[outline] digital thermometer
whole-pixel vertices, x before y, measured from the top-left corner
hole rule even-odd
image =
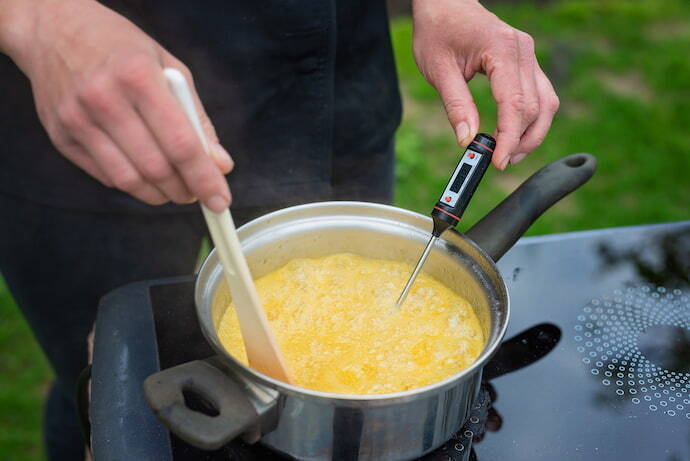
[[[457,225],[461,218],[488,167],[491,163],[491,159],[496,142],[494,138],[484,133],[476,135],[465,151],[454,171],[446,187],[431,213],[433,224],[432,235],[412,273],[404,289],[396,303],[396,307],[400,307],[406,298],[416,278],[427,258],[436,239],[446,230]]]

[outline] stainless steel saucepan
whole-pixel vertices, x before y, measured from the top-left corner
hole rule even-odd
[[[197,280],[195,296],[199,323],[206,338],[219,355],[209,360],[189,362],[150,376],[144,384],[147,400],[158,418],[177,435],[192,445],[205,449],[215,449],[240,436],[251,442],[258,441],[283,454],[302,460],[353,459],[378,461],[413,459],[433,450],[448,440],[465,422],[478,391],[484,366],[499,346],[506,330],[510,307],[506,287],[495,263],[547,208],[588,180],[595,170],[596,160],[589,154],[575,154],[554,162],[539,170],[484,218],[464,234],[447,232],[438,240],[424,270],[468,300],[475,309],[487,340],[484,351],[470,367],[440,382],[404,392],[378,395],[344,395],[314,391],[286,384],[259,373],[237,361],[225,351],[217,335],[217,327],[229,298],[215,301],[222,278],[222,269],[215,252],[211,252],[202,267]],[[315,257],[344,252],[414,264],[430,235],[431,221],[429,217],[394,207],[364,202],[323,202],[287,208],[259,218],[238,229],[243,249],[254,277],[258,278],[282,266],[295,257]],[[196,395],[213,408],[209,412],[190,404],[189,395]]]

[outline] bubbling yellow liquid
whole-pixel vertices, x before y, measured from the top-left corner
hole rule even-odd
[[[398,392],[416,388],[440,381],[464,369],[474,362],[483,349],[485,341],[477,316],[467,301],[425,273],[421,272],[402,308],[396,309],[394,304],[412,270],[410,265],[399,262],[367,258],[351,254],[336,254],[312,259],[294,259],[284,266],[256,280],[256,286],[271,327],[296,385],[308,389],[341,394],[377,394]],[[248,363],[233,303],[229,304],[221,320],[218,331],[221,342],[229,353],[243,363]]]

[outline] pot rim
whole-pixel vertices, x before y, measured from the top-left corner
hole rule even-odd
[[[447,378],[424,386],[400,392],[381,394],[341,394],[314,390],[292,385],[265,375],[238,361],[219,344],[207,329],[201,314],[201,282],[206,279],[199,275],[213,269],[208,265],[215,264],[217,257],[215,246],[208,254],[199,269],[195,283],[195,302],[198,320],[203,334],[207,341],[226,365],[233,370],[237,371],[249,379],[278,390],[283,394],[314,397],[353,403],[361,402],[386,404],[392,401],[398,402],[410,400],[423,393],[441,391],[449,387],[455,386],[457,382],[469,377],[482,370],[485,364],[491,359],[501,343],[506,332],[510,316],[510,299],[506,284],[495,263],[486,252],[469,238],[453,229],[453,233],[471,245],[485,261],[491,269],[495,271],[498,284],[495,288],[505,294],[505,315],[492,344],[486,345],[482,353],[470,366]],[[308,203],[280,209],[253,219],[238,228],[238,233],[250,225],[256,225],[264,221],[307,208],[339,206],[350,206],[372,208],[402,212],[411,216],[431,220],[428,216],[398,207],[378,203],[357,201],[325,201]]]

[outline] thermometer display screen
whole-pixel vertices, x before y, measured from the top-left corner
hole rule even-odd
[[[457,175],[450,188],[450,191],[457,193],[460,189],[472,167],[470,164],[465,163],[461,167]]]

